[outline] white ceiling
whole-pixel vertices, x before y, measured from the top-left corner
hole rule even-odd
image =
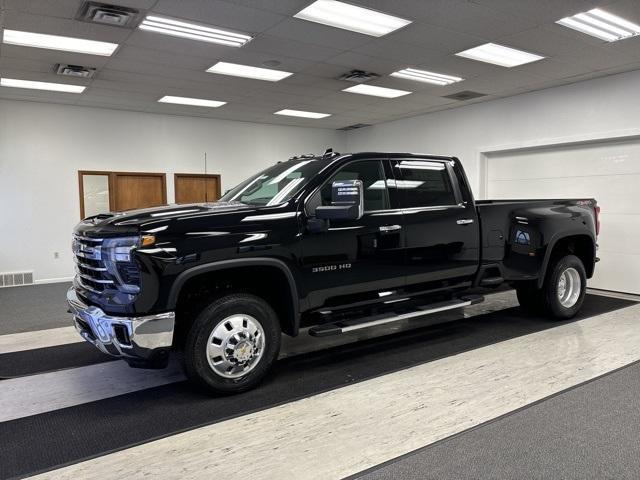
[[[640,0],[356,0],[351,2],[413,20],[409,26],[379,39],[291,17],[313,0],[111,0],[106,2],[250,33],[256,37],[242,49],[192,41],[138,30],[104,26],[74,20],[82,0],[0,0],[0,28],[64,35],[120,43],[120,47],[111,58],[0,44],[0,77],[89,85],[82,95],[0,88],[0,98],[51,102],[140,111],[199,116],[266,123],[338,128],[357,123],[377,123],[626,71],[640,69],[640,36],[610,44],[555,24],[555,20],[598,6],[640,24]],[[509,69],[457,57],[453,53],[487,42],[496,42],[546,56],[545,60]],[[282,62],[278,69],[294,72],[290,78],[274,83],[205,73],[206,69],[219,60],[258,66],[273,59]],[[340,92],[352,84],[335,78],[352,69],[362,69],[382,75],[370,84],[414,91],[410,95],[393,100]],[[387,76],[392,72],[409,66],[463,77],[467,80],[444,88]],[[156,103],[164,95],[206,98],[230,102],[221,108],[191,107]],[[52,70],[58,62],[98,68],[95,78],[86,81],[57,76]],[[332,113],[330,117],[318,120],[278,116],[272,113],[285,108]],[[488,94],[484,98],[461,102],[442,97],[466,89]]]

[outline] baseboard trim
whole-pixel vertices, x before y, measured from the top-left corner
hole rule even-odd
[[[34,285],[41,284],[61,283],[66,282],[70,282],[73,280],[73,276],[68,277],[53,278],[47,279],[39,279],[34,281]]]
[[[592,294],[605,296],[635,301],[640,301],[640,295],[627,293],[594,288],[588,287],[587,292]]]

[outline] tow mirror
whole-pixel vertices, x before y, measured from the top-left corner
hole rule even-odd
[[[344,181],[336,181],[332,183],[332,201],[330,206],[318,206],[315,211],[315,215],[317,219],[340,221],[356,220],[361,218],[364,210],[363,205],[363,182],[360,180],[348,180]]]

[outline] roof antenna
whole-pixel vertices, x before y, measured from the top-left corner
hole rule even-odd
[[[333,154],[333,149],[334,148],[330,147],[326,149],[323,156],[332,156]]]

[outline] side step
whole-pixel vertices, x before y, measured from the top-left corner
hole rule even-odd
[[[484,302],[484,297],[477,295],[470,295],[458,299],[442,302],[418,306],[412,310],[401,313],[395,312],[391,312],[370,316],[319,325],[313,327],[309,329],[309,334],[316,337],[320,337],[340,334],[352,331],[390,323],[406,319],[440,312],[468,306],[479,303]]]

